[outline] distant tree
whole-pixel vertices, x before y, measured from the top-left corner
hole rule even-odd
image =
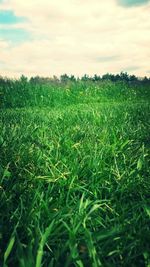
[[[0,77],[0,84],[2,87],[5,83],[5,79],[1,76]]]
[[[120,75],[120,80],[125,81],[129,81],[129,76],[127,72],[121,72]]]
[[[28,82],[28,78],[26,76],[22,75],[21,74],[20,81],[22,84],[26,84]]]
[[[69,79],[71,80],[69,81],[76,81],[76,79],[74,75],[71,75]]]
[[[37,75],[38,76],[32,77],[30,79],[30,83],[33,84],[42,84],[43,82],[43,78]]]
[[[145,76],[142,81],[144,82],[148,82],[150,80],[146,77],[148,76]]]
[[[92,79],[92,80],[96,82],[96,81],[100,81],[101,79],[101,77],[96,74],[95,74]]]
[[[69,80],[69,76],[66,74],[64,74],[60,76],[60,81],[63,82],[67,82]]]
[[[138,80],[136,76],[134,75],[130,75],[129,78],[130,81],[133,82],[137,81]]]
[[[85,75],[81,77],[81,80],[84,81],[88,81],[89,79],[89,75],[85,74],[83,74]]]
[[[102,80],[112,80],[110,79],[111,75],[108,73],[107,73],[102,76]]]
[[[56,82],[57,84],[59,82],[59,78],[57,76],[53,75],[52,81]]]
[[[115,81],[119,81],[120,80],[120,76],[121,75],[117,74],[115,76]]]
[[[28,82],[28,78],[26,76],[22,75],[21,75],[20,79],[15,81],[15,84],[16,88],[23,90],[25,90],[27,88]]]

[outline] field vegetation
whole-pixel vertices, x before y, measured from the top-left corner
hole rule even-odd
[[[0,79],[0,266],[7,267],[85,267],[122,267],[150,267],[150,149],[150,81],[146,78],[142,83],[136,79],[127,80],[123,79],[114,80],[108,79],[69,79],[64,76],[62,80],[44,80],[32,79],[28,80],[23,76],[18,80]]]

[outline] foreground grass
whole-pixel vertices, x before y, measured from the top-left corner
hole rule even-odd
[[[100,101],[90,92],[92,101],[84,101],[83,92],[80,96],[78,103],[74,103],[74,98],[70,99],[68,104],[64,105],[59,104],[52,107],[30,107],[7,109],[1,110],[0,161],[0,173],[1,177],[0,184],[0,244],[1,252],[0,261],[2,266],[37,267],[44,266],[104,266],[112,267],[121,266],[150,267],[150,195],[149,166],[150,160],[149,156],[150,148],[149,144],[150,122],[150,107],[147,99],[141,101],[132,96],[123,100],[116,97],[113,101]]]

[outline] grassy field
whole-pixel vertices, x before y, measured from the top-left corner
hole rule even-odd
[[[99,83],[77,82],[61,85],[38,85],[34,86],[28,83],[22,84],[16,82],[13,84],[0,87],[0,222],[0,266],[7,267],[61,267],[73,266],[84,267],[119,267],[123,266],[130,267],[150,267],[150,151],[150,87],[146,86],[127,85],[126,83],[119,83],[103,82]]]

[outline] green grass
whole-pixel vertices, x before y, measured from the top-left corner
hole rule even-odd
[[[25,89],[5,88],[1,87],[0,161],[0,266],[7,267],[39,267],[64,266],[121,267],[121,266],[150,267],[150,159],[149,155],[150,149],[150,111],[149,98],[150,92],[149,88],[138,88],[122,84],[102,83],[104,84],[84,83],[74,83],[53,88],[37,86],[34,90],[28,83]]]

